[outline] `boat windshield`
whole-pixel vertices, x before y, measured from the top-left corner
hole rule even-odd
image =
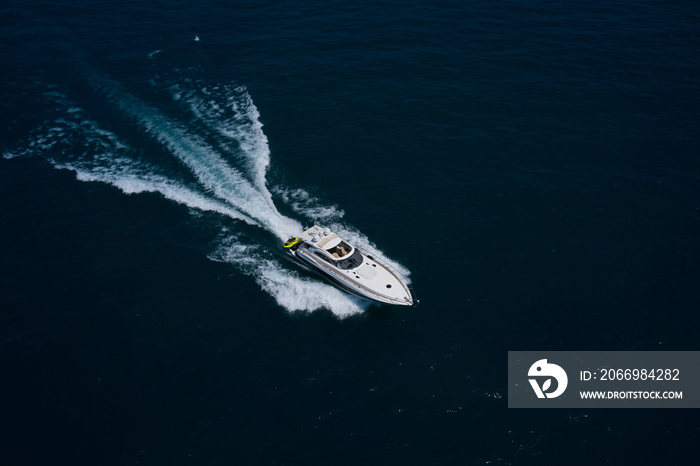
[[[335,265],[342,270],[350,270],[359,267],[363,262],[363,258],[360,252],[356,248],[353,253],[350,257],[341,260],[335,261]]]

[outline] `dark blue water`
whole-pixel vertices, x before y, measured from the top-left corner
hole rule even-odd
[[[694,451],[700,434],[693,410],[507,410],[507,350],[698,350],[700,268],[700,59],[700,7],[691,1],[322,2],[30,1],[0,7],[0,150],[1,277],[0,284],[0,463],[13,464],[680,464]],[[304,225],[326,224],[409,275],[421,303],[417,309],[372,306],[328,286],[283,257],[278,244]]]

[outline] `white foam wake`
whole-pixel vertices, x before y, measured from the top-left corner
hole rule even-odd
[[[43,155],[57,168],[70,170],[76,173],[76,177],[82,181],[97,181],[111,184],[127,194],[132,194],[148,192],[159,193],[168,199],[198,210],[215,212],[256,226],[255,221],[221,201],[200,193],[193,189],[160,173],[158,167],[136,160],[133,156],[136,151],[127,144],[121,141],[117,135],[100,127],[98,123],[88,118],[84,111],[64,95],[55,91],[45,93],[45,97],[64,112],[54,120],[46,122],[33,131],[26,146],[18,151],[4,154],[5,159],[23,155]]]
[[[258,224],[282,239],[286,239],[302,229],[299,223],[280,214],[272,202],[271,196],[265,185],[265,172],[259,172],[251,174],[256,181],[254,185],[198,135],[192,134],[181,124],[168,118],[156,109],[147,105],[126,92],[116,83],[103,76],[95,76],[92,83],[125,113],[137,121],[144,130],[161,143],[194,174],[204,188],[242,214],[255,220]],[[256,154],[249,154],[252,159]],[[270,153],[264,150],[263,154]]]
[[[301,311],[310,312],[322,309],[327,309],[337,316],[343,318],[363,312],[370,306],[368,302],[345,293],[325,283],[319,279],[302,277],[296,270],[285,266],[276,259],[270,257],[269,251],[265,251],[261,246],[243,244],[235,235],[223,236],[215,251],[208,257],[212,260],[235,264],[246,273],[254,278],[260,287],[274,298],[278,304],[291,312]]]
[[[208,86],[201,81],[187,80],[190,89],[178,85],[170,86],[173,100],[185,102],[196,118],[219,136],[218,141],[227,152],[237,155],[244,163],[256,189],[272,203],[271,196],[266,184],[267,170],[270,164],[270,153],[267,138],[263,132],[259,112],[244,86],[220,85]]]
[[[93,73],[90,78],[92,86],[133,123],[140,132],[158,143],[163,154],[148,154],[140,141],[135,144],[91,118],[86,110],[54,86],[49,86],[42,95],[55,115],[31,132],[25,144],[3,154],[5,158],[39,155],[44,157],[56,167],[73,171],[79,180],[108,183],[127,194],[153,192],[197,211],[215,212],[227,224],[209,255],[210,259],[228,263],[250,277],[280,305],[291,312],[328,309],[341,318],[365,311],[371,303],[342,292],[320,280],[300,273],[293,265],[282,262],[273,251],[261,244],[249,244],[242,240],[232,220],[260,228],[283,240],[302,231],[300,223],[281,214],[274,205],[272,193],[297,214],[313,223],[329,226],[361,249],[387,262],[408,278],[409,272],[401,264],[390,260],[359,231],[341,222],[344,212],[336,206],[327,205],[304,190],[278,186],[268,189],[266,177],[270,161],[268,142],[263,132],[258,111],[244,87],[224,85],[207,85],[202,81],[178,78],[176,83],[155,84],[165,87],[190,120],[185,123],[182,114],[172,117],[139,99],[108,78]],[[168,157],[186,170],[175,171]]]

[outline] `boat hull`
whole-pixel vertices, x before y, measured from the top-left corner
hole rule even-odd
[[[294,250],[288,250],[300,263],[310,270],[320,275],[331,282],[335,286],[348,293],[377,303],[407,306],[412,306],[415,304],[408,286],[400,279],[388,268],[376,260],[372,260],[372,264],[385,270],[387,274],[395,277],[391,284],[394,289],[394,296],[372,290],[356,280],[348,278],[352,276],[360,278],[358,274],[343,273],[330,267],[326,266],[318,261],[308,252],[303,250],[296,249]],[[368,261],[372,259],[362,254],[364,260]]]

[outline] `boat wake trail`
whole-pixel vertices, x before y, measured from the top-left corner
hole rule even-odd
[[[258,285],[288,311],[310,311],[328,309],[338,316],[343,317],[366,311],[370,304],[300,272],[293,266],[286,264],[267,242],[251,243],[250,227],[257,227],[275,236],[274,245],[303,230],[303,224],[280,213],[273,202],[273,198],[309,223],[319,222],[331,227],[365,250],[386,260],[406,276],[410,273],[399,264],[389,260],[357,230],[341,223],[343,212],[336,206],[325,205],[302,189],[268,185],[267,174],[270,163],[270,152],[257,109],[246,89],[241,86],[217,84],[187,77],[179,70],[158,77],[152,81],[154,95],[169,97],[166,103],[150,104],[108,77],[91,72],[88,80],[104,108],[94,109],[94,103],[82,105],[66,91],[54,85],[40,85],[41,98],[50,117],[33,130],[19,147],[6,151],[3,157],[42,156],[57,168],[72,170],[79,180],[108,183],[127,194],[152,192],[190,208],[193,216],[200,212],[212,212],[218,216],[218,239],[210,248],[209,259],[234,265],[240,272],[254,278]]]

